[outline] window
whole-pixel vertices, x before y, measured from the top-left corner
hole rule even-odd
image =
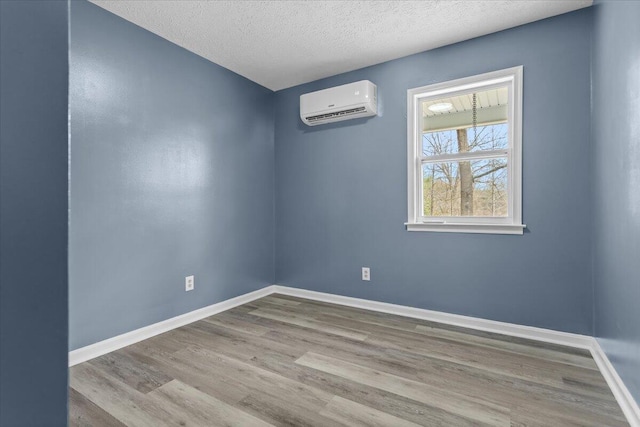
[[[457,80],[411,89],[408,93],[408,211],[407,231],[420,231],[510,234],[522,234],[525,227],[522,223],[521,206],[521,174],[522,66]]]

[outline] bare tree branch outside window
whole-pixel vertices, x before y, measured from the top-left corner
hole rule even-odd
[[[457,162],[427,163],[423,165],[423,203],[425,216],[485,216],[492,217],[508,215],[507,176],[507,160],[503,157],[462,161]],[[502,149],[508,146],[508,124],[502,123],[476,127],[475,132],[472,127],[424,133],[422,141],[423,157],[459,153]]]

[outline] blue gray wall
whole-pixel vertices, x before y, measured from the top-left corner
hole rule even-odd
[[[276,96],[276,280],[280,284],[509,322],[587,334],[592,333],[592,304],[589,197],[590,69],[591,11],[584,10],[277,92]],[[410,88],[524,64],[523,216],[528,228],[524,236],[406,232],[403,223],[407,220],[406,165],[406,91]],[[302,124],[298,116],[299,94],[363,79],[368,79],[378,85],[380,116],[311,128]],[[371,282],[360,281],[361,266],[371,267]]]
[[[74,349],[272,284],[274,280],[273,252],[274,246],[273,93],[268,90],[85,1],[71,3],[70,74],[71,153],[70,242],[70,348]],[[185,276],[195,274],[195,291],[184,291]]]
[[[594,7],[593,114],[592,122],[593,128],[592,158],[593,164],[593,203],[595,311],[595,333],[608,356],[636,400],[640,402],[640,279],[638,273],[638,262],[640,251],[640,42],[640,2],[611,1],[598,4]]]
[[[68,141],[67,93],[68,89],[68,7],[66,1],[0,1],[0,426],[65,426],[67,422],[67,329]]]

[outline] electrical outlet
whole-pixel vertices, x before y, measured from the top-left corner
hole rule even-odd
[[[365,281],[370,281],[370,268],[368,267],[362,267],[362,280]]]
[[[190,291],[194,289],[194,281],[195,283],[194,277],[192,274],[191,276],[187,276],[185,279],[185,291]]]

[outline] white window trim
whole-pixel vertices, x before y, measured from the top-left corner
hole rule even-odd
[[[408,231],[456,232],[462,233],[515,234],[522,234],[526,225],[522,224],[522,84],[523,66],[519,66],[460,79],[415,88],[407,91],[407,123],[408,219],[405,224]],[[443,217],[425,220],[420,212],[421,182],[421,133],[417,126],[420,122],[420,101],[426,98],[439,97],[446,95],[452,96],[457,92],[466,92],[475,88],[484,88],[491,85],[508,83],[511,96],[508,108],[509,122],[509,138],[510,146],[507,157],[509,188],[509,216],[502,218]]]

